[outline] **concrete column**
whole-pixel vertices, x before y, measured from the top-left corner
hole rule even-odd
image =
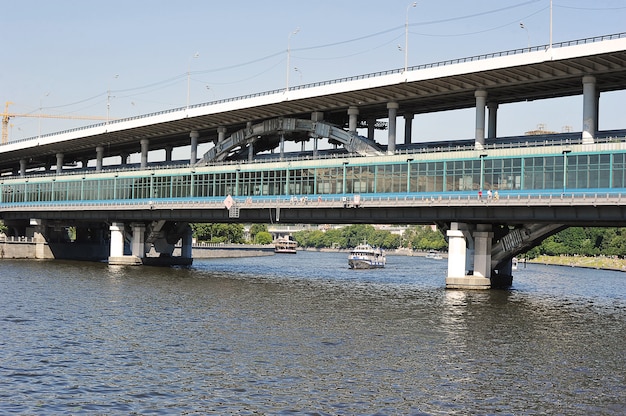
[[[219,127],[217,128],[218,138],[218,143],[222,142],[226,137],[226,135],[227,129],[224,127]]]
[[[82,169],[87,169],[89,160],[88,158],[81,158],[80,161],[81,161],[81,165]]]
[[[104,147],[102,146],[97,146],[96,149],[96,171],[101,171],[102,169],[103,163]]]
[[[347,112],[349,117],[348,130],[348,131],[356,133],[357,129],[358,121],[359,110],[357,106],[352,106],[350,107],[349,107]]]
[[[463,278],[466,274],[466,242],[464,234],[459,228],[459,223],[451,223],[451,229],[446,232],[449,240],[448,263],[448,277],[455,278]]]
[[[197,155],[198,141],[199,135],[198,131],[194,130],[190,132],[191,145],[190,148],[190,164],[194,165],[197,161]]]
[[[279,150],[280,160],[283,160],[284,158],[284,144],[285,142],[284,137],[284,133],[281,133],[280,139],[280,143]]]
[[[110,243],[110,257],[123,257],[124,253],[124,223],[118,222],[113,222],[109,229],[111,234]]]
[[[397,113],[399,106],[398,102],[387,102],[388,116],[388,153],[395,153],[396,139]]]
[[[189,259],[193,258],[192,257],[192,253],[193,249],[192,244],[193,243],[192,236],[193,232],[190,226],[187,226],[184,232],[181,240],[182,244],[181,251],[181,257]]]
[[[20,177],[25,177],[27,165],[27,161],[24,159],[20,159],[19,164],[20,164],[19,173]]]
[[[56,156],[56,173],[59,174],[61,173],[63,168],[63,164],[64,154],[62,153],[57,153]]]
[[[367,135],[368,139],[373,140],[375,140],[375,129],[376,121],[377,121],[375,117],[371,117],[367,119]]]
[[[145,224],[141,223],[131,223],[132,233],[131,254],[136,257],[141,258],[145,258],[145,232],[146,228]]]
[[[491,232],[491,225],[487,224],[480,224],[474,234],[474,276],[478,277],[491,278],[491,258],[492,248],[493,232]]]
[[[404,144],[410,144],[412,141],[412,123],[414,118],[414,114],[412,113],[408,113],[404,115],[405,122],[404,139]]]
[[[167,162],[171,162],[172,160],[172,155],[173,147],[170,145],[168,145],[164,147],[165,153],[165,161]]]
[[[488,138],[497,138],[497,112],[499,105],[497,102],[492,101],[487,104],[488,110]]]
[[[120,154],[121,160],[120,164],[122,165],[126,165],[128,162],[129,157],[129,153],[127,152],[121,152]]]
[[[481,149],[484,147],[485,137],[485,111],[487,95],[487,91],[483,90],[475,90],[476,106],[476,115],[475,138],[475,146],[477,149]]]
[[[254,147],[253,143],[249,143],[248,148],[248,161],[251,162],[253,161],[254,157]]]
[[[593,143],[594,141],[596,130],[597,105],[596,84],[596,78],[593,76],[585,76],[582,78],[583,88],[583,120],[582,139],[583,143]]]
[[[148,164],[149,139],[141,139],[140,142],[141,150],[140,167],[142,168],[146,168]]]

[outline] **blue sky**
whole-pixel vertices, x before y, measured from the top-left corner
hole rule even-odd
[[[34,114],[39,113],[68,116],[106,116],[108,98],[110,117],[121,118],[184,106],[187,100],[187,75],[189,71],[189,101],[193,104],[285,87],[287,75],[287,45],[291,48],[289,84],[294,85],[404,67],[405,20],[409,19],[408,64],[412,65],[549,43],[550,29],[550,0],[418,0],[415,8],[408,0],[270,0],[266,1],[152,0],[101,1],[81,0],[0,0],[0,22],[4,35],[0,76],[0,103],[11,101],[10,112]],[[626,0],[553,0],[553,42],[558,42],[626,31]],[[499,107],[499,134],[504,135],[522,134],[542,123],[550,130],[561,131],[566,125],[577,131],[581,130],[582,98],[574,97],[548,102],[523,103]],[[473,137],[474,112],[464,111],[416,116],[414,129],[422,140]],[[16,117],[11,119],[10,141],[82,125],[84,121]],[[621,128],[624,92],[604,94],[601,100],[600,129]]]

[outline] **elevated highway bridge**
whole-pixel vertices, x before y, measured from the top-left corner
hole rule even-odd
[[[511,281],[511,258],[559,230],[572,225],[617,226],[625,223],[626,169],[626,130],[597,131],[600,93],[626,88],[626,35],[621,34],[536,48],[524,53],[513,51],[363,76],[254,95],[101,124],[0,145],[0,216],[17,236],[28,232],[53,249],[65,244],[67,227],[76,227],[73,256],[78,257],[80,246],[112,263],[149,264],[148,250],[154,248],[163,262],[191,263],[189,222],[334,223],[438,224],[448,235],[450,251],[446,287],[485,288]],[[580,94],[583,117],[580,132],[536,137],[498,138],[497,133],[497,104]],[[410,121],[415,114],[469,107],[476,108],[475,138],[468,140],[415,144]],[[283,145],[290,140],[313,145],[295,154],[286,153]],[[387,119],[387,143],[377,143],[373,133]],[[189,159],[172,161],[174,147],[189,147]],[[397,139],[396,120],[402,116],[407,121],[402,144]],[[172,259],[173,246],[183,238],[182,258]],[[198,155],[198,143],[213,143],[205,154]],[[130,166],[127,156],[138,153],[140,162]],[[326,139],[332,148],[323,150],[316,143]],[[158,149],[165,157],[150,161]],[[105,164],[104,159],[114,157],[120,162]],[[366,128],[367,136],[358,135],[357,130]]]

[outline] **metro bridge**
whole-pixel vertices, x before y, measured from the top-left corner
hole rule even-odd
[[[33,234],[41,246],[40,256],[107,258],[110,264],[191,263],[191,222],[438,224],[449,238],[447,287],[486,288],[511,282],[511,258],[540,243],[542,239],[571,225],[617,226],[623,223],[626,191],[626,131],[597,131],[600,93],[626,88],[626,33],[609,36],[447,62],[305,86],[116,121],[0,145],[0,215],[15,235]],[[497,108],[500,103],[582,94],[583,119],[581,132],[509,138],[497,138]],[[412,144],[412,115],[468,107],[477,109],[474,139]],[[172,148],[189,146],[190,158],[185,161],[172,161]],[[373,132],[384,124],[379,119],[387,119],[387,145],[377,143]],[[405,117],[404,143],[396,143],[396,119]],[[285,152],[285,141],[301,142],[301,152]],[[67,227],[76,227],[76,241],[67,244]],[[182,239],[182,257],[172,258],[174,245]],[[197,153],[201,141],[212,146],[200,158]],[[130,153],[137,153],[141,163],[127,164]],[[318,149],[319,141],[328,141],[330,149]],[[357,135],[358,128],[367,129],[367,137]],[[149,250],[161,254],[156,258],[149,255]],[[159,153],[160,161],[149,160]]]

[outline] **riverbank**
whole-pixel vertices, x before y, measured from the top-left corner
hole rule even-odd
[[[542,255],[527,262],[550,265],[556,265],[574,267],[609,270],[626,271],[626,259],[600,256],[595,257],[573,256],[550,256]]]

